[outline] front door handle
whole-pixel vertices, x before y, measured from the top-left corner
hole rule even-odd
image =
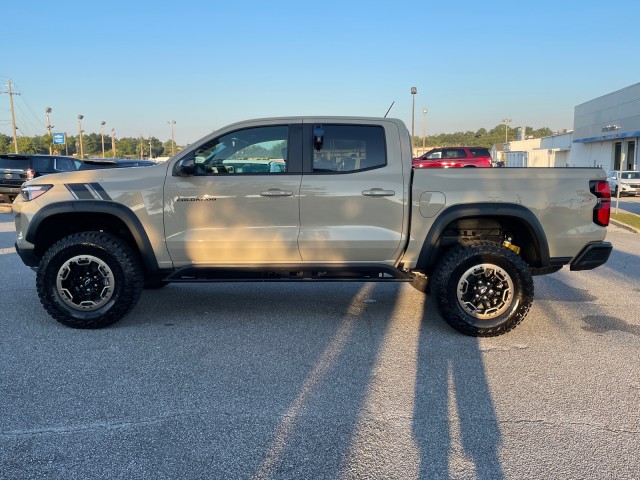
[[[395,191],[391,190],[386,190],[379,188],[373,188],[373,189],[362,191],[362,195],[372,197],[378,197],[393,196],[395,195]]]
[[[266,191],[264,191],[260,192],[260,195],[264,197],[276,197],[293,196],[293,192],[291,191],[286,191],[275,188],[273,188]]]

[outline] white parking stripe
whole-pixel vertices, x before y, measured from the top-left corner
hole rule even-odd
[[[12,248],[0,248],[0,255],[5,254],[9,254],[16,253],[16,252],[15,248],[11,247]]]

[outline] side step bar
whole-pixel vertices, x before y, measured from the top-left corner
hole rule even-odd
[[[320,265],[283,265],[263,267],[247,266],[243,265],[218,267],[184,267],[174,271],[161,280],[171,282],[213,282],[288,281],[328,281],[407,282],[413,281],[413,277],[406,273],[390,266],[373,264],[371,265],[338,265],[334,266]]]

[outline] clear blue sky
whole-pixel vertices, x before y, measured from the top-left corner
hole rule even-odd
[[[176,142],[183,145],[231,122],[250,118],[291,115],[333,115],[382,116],[395,100],[389,116],[400,118],[411,128],[411,87],[415,85],[415,134],[422,135],[423,107],[428,107],[427,134],[492,128],[508,116],[512,127],[524,125],[557,129],[572,128],[574,106],[640,81],[640,4],[637,0],[560,2],[545,0],[534,2],[422,1],[267,1],[203,2],[91,1],[5,1],[1,34],[3,49],[0,65],[0,90],[5,91],[8,78],[15,84],[16,121],[24,135],[45,134],[45,107],[51,107],[54,130],[77,134],[77,114],[84,114],[83,130],[98,133],[102,119],[108,132],[114,127],[117,137],[154,135],[164,141],[170,137],[169,120],[175,120]],[[10,134],[9,95],[0,96],[0,133]]]

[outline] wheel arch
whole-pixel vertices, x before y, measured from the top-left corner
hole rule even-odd
[[[30,222],[25,236],[26,240],[34,245],[34,255],[41,258],[48,248],[62,238],[68,235],[85,231],[105,231],[113,234],[124,240],[139,253],[146,271],[154,272],[159,269],[151,243],[142,224],[134,212],[124,205],[115,202],[86,200],[81,202],[62,202],[45,206],[36,213]]]
[[[461,226],[469,222],[475,221],[478,225],[490,227],[496,226],[503,231],[517,234],[517,238],[513,243],[521,247],[523,257],[531,267],[537,268],[549,266],[550,262],[549,245],[543,228],[537,217],[530,209],[518,204],[509,204],[480,203],[471,205],[455,205],[446,209],[440,214],[431,227],[422,246],[417,263],[417,269],[423,271],[432,271],[444,251],[450,247],[458,244],[464,239],[489,239],[481,234],[469,236],[458,233],[457,238],[451,237],[451,232],[460,231]]]

